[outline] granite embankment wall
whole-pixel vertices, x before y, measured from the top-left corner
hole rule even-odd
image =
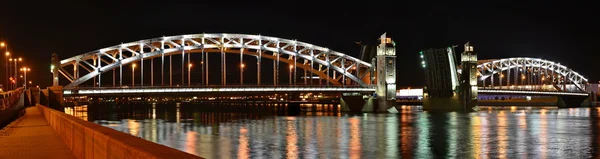
[[[59,135],[64,142],[74,154],[78,158],[109,159],[116,158],[139,159],[178,158],[176,159],[191,158],[196,159],[200,157],[159,144],[154,143],[140,138],[86,121],[41,105],[37,105],[37,107],[51,126]]]

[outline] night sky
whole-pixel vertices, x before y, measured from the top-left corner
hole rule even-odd
[[[600,39],[600,14],[597,5],[571,2],[558,4],[546,2],[530,3],[501,1],[494,3],[483,1],[461,2],[443,2],[365,1],[361,2],[343,1],[337,4],[331,2],[283,1],[237,4],[232,1],[216,4],[174,3],[166,1],[152,2],[90,3],[80,2],[76,3],[36,2],[22,1],[21,4],[3,4],[0,8],[0,39],[8,42],[9,51],[25,58],[25,65],[31,66],[33,71],[27,76],[42,88],[51,84],[51,75],[49,71],[50,53],[57,53],[61,58],[65,58],[117,44],[164,36],[201,33],[233,33],[258,34],[297,40],[325,47],[357,57],[359,53],[359,46],[354,42],[374,43],[382,33],[387,32],[397,43],[398,66],[399,71],[398,80],[399,86],[424,86],[424,78],[418,54],[420,49],[445,47],[453,45],[461,45],[470,40],[481,59],[491,59],[513,57],[538,57],[558,62],[580,73],[592,81],[600,80],[597,68]],[[67,84],[64,79],[61,84]],[[463,52],[461,48],[456,51]],[[4,77],[3,71],[0,77]]]

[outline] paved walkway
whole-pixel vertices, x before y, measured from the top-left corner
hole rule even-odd
[[[0,159],[15,158],[53,159],[51,158],[62,159],[68,159],[75,158],[73,154],[69,149],[66,144],[64,144],[60,137],[48,123],[36,107],[26,108],[26,114],[5,127],[4,129],[0,130]]]

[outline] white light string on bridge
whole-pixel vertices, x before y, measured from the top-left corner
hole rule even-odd
[[[182,54],[183,60],[189,53],[202,53],[203,65],[208,66],[204,53],[236,53],[264,58],[268,58],[287,63],[303,69],[308,69],[312,74],[320,77],[335,85],[346,84],[346,77],[356,84],[365,87],[371,87],[372,83],[363,79],[369,77],[372,69],[370,63],[327,48],[293,40],[258,35],[214,33],[210,34],[198,34],[171,36],[137,41],[105,48],[61,60],[59,72],[71,82],[65,88],[73,88],[108,71],[113,70],[113,85],[115,85],[115,67],[122,71],[122,66],[144,60],[151,60],[153,66],[154,58],[161,58],[163,63],[161,70],[161,81],[164,80],[164,57],[169,56],[172,61],[171,55]],[[85,69],[88,73],[80,77],[78,67]],[[74,66],[72,74],[64,68],[68,66]],[[123,85],[121,72],[119,85]],[[225,66],[225,59],[222,59],[221,65]],[[260,85],[260,71],[258,71],[258,80]],[[151,85],[154,85],[154,76],[152,76]],[[287,59],[279,54],[288,55]],[[273,55],[265,54],[272,51]],[[299,66],[296,60],[301,60]],[[143,73],[143,63],[140,71]],[[208,78],[208,72],[203,79]],[[169,82],[172,86],[172,77]],[[188,66],[182,63],[182,67]],[[221,78],[227,78],[223,74]],[[97,84],[100,85],[100,77]],[[341,74],[336,77],[336,73]],[[145,85],[142,81],[141,86]],[[329,73],[331,68],[333,72]]]

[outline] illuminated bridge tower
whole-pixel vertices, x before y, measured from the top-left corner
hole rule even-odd
[[[56,110],[63,111],[64,111],[64,107],[63,106],[64,102],[63,97],[63,86],[59,86],[59,74],[61,66],[60,63],[60,59],[57,54],[53,53],[51,56],[51,60],[50,71],[52,74],[53,82],[52,86],[47,88],[46,90],[42,90],[42,93],[39,95],[44,97],[40,97],[40,103]]]
[[[377,48],[376,63],[376,89],[378,106],[376,112],[387,112],[389,108],[391,112],[396,111],[394,107],[396,103],[396,54],[395,43],[384,33],[380,38],[380,43]]]
[[[462,71],[460,81],[460,101],[463,109],[468,110],[473,108],[477,106],[478,102],[478,97],[477,74],[477,67],[478,63],[477,54],[473,50],[473,46],[471,46],[469,42],[464,45],[464,51],[461,55],[461,63]]]
[[[60,60],[57,54],[55,53],[53,53],[51,57],[51,60],[50,71],[53,75],[52,76],[53,82],[52,86],[59,86],[59,76]]]

